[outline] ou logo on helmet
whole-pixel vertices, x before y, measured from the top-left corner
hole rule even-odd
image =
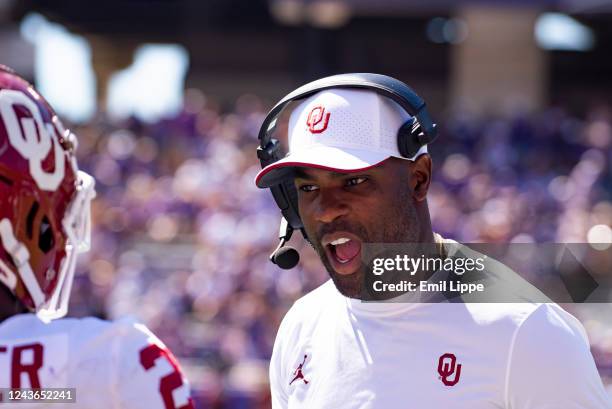
[[[0,91],[0,113],[5,126],[9,141],[22,157],[28,160],[30,174],[41,190],[52,191],[57,189],[64,177],[65,171],[64,151],[56,136],[56,130],[62,134],[66,132],[59,120],[54,117],[54,123],[44,123],[38,105],[21,91],[4,89]],[[54,152],[54,162],[53,171],[49,172],[45,171],[42,166],[43,162],[48,156],[52,147]],[[30,112],[32,117],[23,118],[19,119],[15,109],[16,105],[23,106]]]

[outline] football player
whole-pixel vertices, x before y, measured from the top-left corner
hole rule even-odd
[[[65,404],[71,408],[193,408],[188,384],[171,352],[143,325],[128,319],[110,322],[94,318],[77,319],[61,318],[66,314],[77,254],[89,250],[90,226],[90,203],[95,195],[93,177],[78,170],[75,154],[77,138],[65,129],[49,104],[29,83],[9,68],[0,66],[0,388],[19,390],[57,388],[73,388],[73,395],[58,396],[52,407],[60,409],[62,400],[75,399],[77,404]],[[4,403],[10,398],[4,390]]]

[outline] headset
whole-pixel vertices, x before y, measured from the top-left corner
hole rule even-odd
[[[330,76],[305,84],[282,98],[269,112],[261,125],[258,136],[259,144],[257,155],[263,168],[281,159],[283,155],[279,140],[272,137],[281,114],[290,103],[306,98],[321,91],[333,88],[363,89],[373,91],[394,101],[412,117],[398,129],[397,146],[402,157],[412,158],[423,145],[433,142],[437,135],[437,128],[427,111],[425,102],[406,84],[394,78],[380,74],[366,73],[351,73]],[[294,231],[299,229],[306,240],[308,240],[298,210],[297,192],[291,179],[286,179],[269,188],[282,214],[279,236],[280,241],[276,249],[270,256],[270,260],[282,268],[293,268],[299,260],[299,255],[296,250],[290,247],[284,247]]]

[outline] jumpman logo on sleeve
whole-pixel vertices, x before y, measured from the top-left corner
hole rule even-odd
[[[289,384],[290,385],[297,380],[302,379],[305,384],[306,384],[310,383],[305,378],[302,370],[304,365],[307,358],[307,354],[306,356],[305,354],[302,362],[296,369],[293,374],[295,376]]]

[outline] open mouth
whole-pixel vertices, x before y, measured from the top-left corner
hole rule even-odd
[[[355,235],[347,232],[334,232],[323,237],[322,242],[327,256],[335,271],[340,274],[347,275],[356,272],[359,267],[360,263],[361,245],[362,241]]]

